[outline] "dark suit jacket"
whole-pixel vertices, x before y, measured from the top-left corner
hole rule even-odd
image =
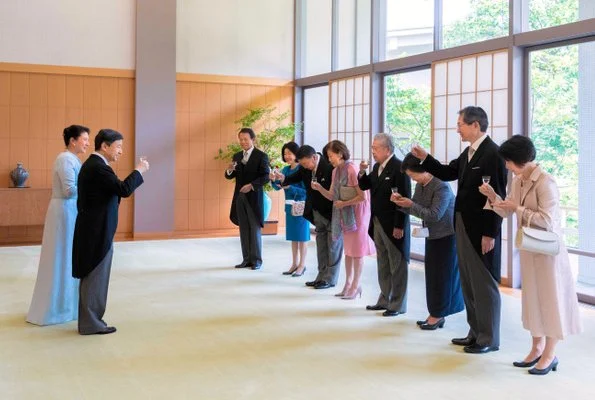
[[[374,217],[378,217],[384,231],[403,255],[408,262],[410,258],[410,228],[409,215],[403,213],[398,211],[399,207],[394,203],[389,200],[392,193],[391,188],[397,186],[400,194],[411,199],[411,183],[410,179],[406,174],[401,172],[401,161],[397,157],[392,155],[386,166],[379,177],[378,172],[380,164],[376,163],[373,168],[371,174],[365,174],[358,178],[359,186],[361,190],[370,190],[371,196],[371,217],[369,229],[369,233],[370,237],[374,238],[374,227],[373,223]],[[393,237],[393,228],[404,229],[404,234],[402,239],[397,239]]]
[[[486,202],[486,197],[480,193],[478,189],[482,184],[482,176],[487,175],[491,177],[490,184],[498,195],[505,199],[507,179],[507,172],[503,160],[498,154],[498,146],[492,141],[490,137],[486,137],[475,153],[472,159],[468,163],[468,146],[457,159],[451,161],[448,165],[444,165],[429,155],[422,165],[426,170],[443,181],[450,181],[458,179],[458,189],[455,204],[455,213],[460,212],[463,220],[466,232],[473,246],[494,278],[499,282],[501,275],[501,228],[502,218],[492,211],[483,209]],[[483,256],[481,250],[481,239],[483,235],[496,239],[494,250]]]
[[[78,194],[77,205],[78,213],[75,225],[73,248],[73,256],[72,275],[76,278],[85,278],[103,259],[112,246],[118,222],[118,209],[121,197],[129,197],[137,187],[143,183],[142,175],[135,169],[124,181],[120,181],[110,166],[106,164],[102,158],[93,153],[82,165],[78,178]]]
[[[233,155],[233,161],[237,162],[236,168],[231,175],[224,173],[227,179],[236,179],[234,193],[230,213],[230,219],[235,225],[239,225],[236,210],[236,203],[241,187],[247,184],[252,184],[254,190],[245,194],[251,207],[262,227],[264,226],[263,211],[263,187],[269,180],[269,160],[267,155],[259,149],[254,148],[246,164],[242,164],[243,150]]]
[[[304,218],[314,224],[313,210],[315,210],[328,220],[331,220],[332,216],[333,202],[329,200],[319,192],[311,188],[312,171],[301,167],[297,172],[285,178],[281,186],[303,182],[306,189],[306,200],[304,210]],[[318,152],[319,162],[316,171],[317,182],[327,190],[331,187],[332,173],[334,167]]]

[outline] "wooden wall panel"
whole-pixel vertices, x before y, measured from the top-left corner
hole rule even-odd
[[[237,141],[238,125],[235,121],[245,114],[248,108],[269,105],[274,106],[281,111],[292,111],[293,97],[293,87],[261,84],[222,82],[205,80],[195,81],[187,81],[178,80],[176,102],[176,208],[175,212],[176,226],[176,235],[204,234],[216,231],[232,231],[237,228],[228,220],[234,184],[223,177],[227,162],[215,160],[219,148],[224,148],[227,144]],[[284,197],[282,192],[270,192],[273,203],[270,220],[279,220],[280,226],[284,226]]]
[[[134,167],[134,78],[113,76],[108,73],[104,76],[88,76],[73,68],[72,74],[61,71],[36,72],[0,70],[0,188],[10,187],[9,172],[16,167],[16,162],[23,162],[30,175],[27,184],[33,188],[51,188],[53,163],[58,154],[64,150],[62,135],[63,128],[71,124],[82,124],[91,128],[91,145],[83,161],[93,152],[93,139],[100,128],[111,128],[119,130],[125,136],[123,157],[112,166],[121,179],[131,172]],[[37,243],[41,240],[42,226],[12,226],[0,228],[0,243]],[[133,199],[124,199],[121,204],[118,231],[118,238],[131,237],[133,224]]]

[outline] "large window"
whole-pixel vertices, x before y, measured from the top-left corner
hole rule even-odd
[[[595,194],[595,162],[593,156],[595,145],[595,127],[592,120],[595,115],[595,77],[592,70],[595,60],[595,42],[584,43],[532,51],[530,55],[530,91],[529,102],[530,134],[537,148],[537,160],[543,168],[555,177],[559,188],[565,243],[569,248],[578,250],[571,255],[571,261],[579,273],[579,291],[595,294],[595,218],[591,202]]]
[[[335,69],[341,70],[370,63],[370,46],[371,24],[371,1],[367,0],[338,0],[337,3],[337,64]]]
[[[332,0],[301,0],[302,8],[300,14],[302,20],[299,28],[301,39],[300,45],[301,63],[300,68],[302,77],[331,72],[332,37]]]
[[[314,88],[309,88],[304,90],[304,143],[314,147],[317,151],[321,151],[324,145],[328,143],[328,86],[322,86]]]
[[[418,71],[402,73],[386,76],[384,83],[384,108],[385,112],[384,119],[384,132],[390,133],[394,136],[397,149],[396,154],[402,158],[410,149],[412,144],[419,144],[429,150],[431,142],[431,69],[425,69]]]
[[[442,35],[442,48],[447,48],[509,35],[509,4],[508,0],[448,0],[443,2]]]
[[[532,30],[541,29],[564,24],[595,17],[595,2],[592,0],[527,0],[529,10],[528,19],[523,21],[525,30]]]
[[[385,0],[382,4],[383,9],[381,14],[385,19],[385,24],[384,47],[381,51],[380,57],[385,60],[399,58],[432,51],[434,47],[434,0],[419,0],[415,1],[407,0]]]
[[[384,80],[384,132],[390,133],[394,136],[396,148],[395,154],[401,159],[410,151],[412,144],[418,144],[429,150],[431,142],[431,69],[400,73],[386,76]],[[411,237],[411,249],[414,254],[425,255],[425,239]],[[411,223],[421,226],[421,220],[412,216]],[[415,182],[412,182],[412,192],[415,187]]]

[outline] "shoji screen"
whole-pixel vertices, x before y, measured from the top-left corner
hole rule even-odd
[[[462,143],[456,127],[459,110],[469,105],[474,105],[482,107],[488,115],[489,125],[487,132],[498,145],[508,138],[508,57],[507,50],[489,53],[484,53],[458,59],[446,60],[433,64],[433,81],[432,155],[444,163],[456,158],[469,143]],[[507,261],[509,248],[507,230],[508,219],[504,219],[502,227],[503,240],[502,247],[502,267],[501,272],[503,279],[507,280],[508,270]],[[451,186],[456,193],[456,182],[452,182]]]
[[[344,142],[351,151],[351,159],[355,162],[369,158],[369,146],[370,142],[369,125],[370,80],[368,75],[360,76],[331,82],[330,99],[329,103],[330,107],[330,140],[339,140]]]
[[[441,61],[433,64],[433,116],[432,121],[433,155],[442,162],[447,162],[458,156],[469,143],[462,143],[456,131],[456,124],[459,110],[469,105],[474,105],[482,107],[488,115],[489,123],[488,133],[497,144],[507,139],[508,119],[508,56],[506,50],[492,53],[485,53],[458,59]]]

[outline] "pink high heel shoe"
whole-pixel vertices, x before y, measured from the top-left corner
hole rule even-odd
[[[362,288],[360,287],[359,286],[356,290],[351,293],[347,293],[341,298],[347,300],[352,300],[359,296],[361,299],[362,293]]]

